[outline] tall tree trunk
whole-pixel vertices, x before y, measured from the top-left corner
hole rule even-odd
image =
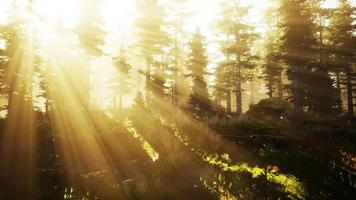
[[[35,129],[35,115],[33,107],[32,92],[33,63],[31,63],[32,53],[27,59],[29,63],[22,75],[26,78],[13,75],[9,91],[8,114],[4,125],[0,143],[0,190],[1,198],[6,199],[29,199],[37,199],[36,195],[38,194],[36,190],[37,177],[36,174],[38,160],[37,159],[37,135]],[[25,67],[23,64],[21,67]]]
[[[6,123],[0,144],[0,168],[0,193],[4,199],[22,199],[26,196],[26,199],[36,199],[36,185],[37,153],[37,146],[36,142],[37,140],[35,132],[34,115],[32,107],[32,102],[24,101],[21,95],[17,95],[12,98],[12,102],[17,104],[15,109],[11,110],[6,120]]]
[[[216,101],[216,105],[221,106],[221,96],[218,95],[215,99]]]
[[[282,78],[282,74],[281,71],[278,75],[277,85],[277,89],[278,99],[281,99],[282,101],[283,97],[283,85]]]
[[[237,83],[236,98],[236,109],[237,115],[241,115],[242,113],[242,85],[241,80],[242,82],[241,71],[240,60],[239,58],[238,71],[237,77],[238,81]]]
[[[179,104],[179,90],[178,92],[179,88],[178,90],[179,86],[179,77],[178,72],[175,72],[174,78],[174,82],[172,88],[172,101],[174,106],[178,106]]]
[[[226,75],[228,76],[227,82],[227,86],[229,89],[227,89],[227,112],[230,113],[232,112],[232,96],[230,88],[232,88],[231,85],[232,87],[231,78],[231,74]]]
[[[267,78],[269,79],[268,82],[268,86],[267,84],[268,88],[268,94],[269,98],[273,98],[273,83],[271,77]]]
[[[352,85],[352,74],[351,69],[348,68],[346,71],[346,76],[347,88],[348,104],[348,113],[351,118],[354,114],[353,96]]]
[[[227,113],[231,113],[232,109],[231,96],[231,92],[229,89],[227,92],[227,99],[226,97],[227,103]]]
[[[46,98],[45,103],[45,115],[47,116],[49,112],[49,101],[47,96],[44,98]]]
[[[338,71],[336,71],[336,80],[337,96],[337,106],[339,111],[342,112],[343,108],[342,107],[342,102],[341,91],[341,87],[340,72]]]
[[[295,66],[295,76],[293,86],[293,96],[294,112],[294,116],[296,117],[300,116],[299,115],[303,110],[301,99],[301,98],[303,95],[301,94],[300,81],[301,74],[300,71],[299,66]]]
[[[179,84],[179,76],[178,57],[178,23],[179,22],[175,21],[174,40],[174,55],[175,59],[174,61],[175,65],[174,76],[174,82],[172,88],[172,97],[173,105],[178,106],[179,104],[179,90],[178,92]],[[176,5],[177,7],[177,4]]]

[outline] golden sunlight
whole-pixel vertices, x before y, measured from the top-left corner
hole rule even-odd
[[[0,0],[0,200],[95,200],[196,199],[217,200],[280,199],[302,200],[309,199],[353,199],[355,191],[356,72],[355,53],[355,0],[332,0],[318,1],[294,0]]]
[[[69,29],[73,28],[76,24],[78,20],[78,16],[79,0],[59,0],[61,1],[55,0],[33,0],[32,3],[32,10],[35,16],[36,15],[39,19],[39,20],[52,24],[56,26],[61,26],[64,28]]]
[[[125,32],[133,24],[136,17],[136,6],[134,1],[120,0],[105,0],[104,2],[102,14],[106,22],[106,28],[110,31],[116,31]]]

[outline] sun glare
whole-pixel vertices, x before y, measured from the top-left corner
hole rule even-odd
[[[208,30],[211,25],[212,20],[219,14],[219,3],[218,1],[210,0],[204,1],[203,5],[200,0],[190,0],[187,6],[189,11],[193,13],[194,13],[190,19],[189,17],[189,23],[186,24],[186,29],[192,32],[194,32],[198,26],[201,29]]]
[[[126,29],[130,27],[133,23],[135,19],[136,15],[135,6],[135,2],[133,1],[121,0],[107,0],[104,2],[102,14],[106,22],[106,28],[111,31],[118,31],[122,32]]]
[[[32,8],[35,15],[36,15],[42,20],[49,23],[55,23],[56,25],[60,25],[64,27],[69,29],[74,27],[77,22],[78,15],[79,1],[77,0],[59,0],[61,1],[55,0],[35,0],[33,3]]]
[[[326,8],[335,8],[337,5],[338,4],[338,0],[326,0],[323,4],[322,6]]]
[[[0,11],[0,25],[6,23],[8,20],[9,11],[11,7],[11,2],[9,1],[3,1],[5,2],[1,2]]]

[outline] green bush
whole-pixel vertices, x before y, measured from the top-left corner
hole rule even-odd
[[[241,115],[243,116],[232,118],[230,118],[215,116],[205,119],[205,121],[208,125],[209,127],[218,132],[224,134],[237,134],[241,135],[246,134],[252,134],[250,133],[256,134],[264,132],[269,130],[270,128],[271,127],[264,123],[262,123],[249,117],[245,115]]]

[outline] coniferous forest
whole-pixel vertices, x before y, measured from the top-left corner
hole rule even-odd
[[[356,196],[356,0],[99,0],[0,0],[0,200],[263,200],[289,199],[294,200],[353,200]]]

